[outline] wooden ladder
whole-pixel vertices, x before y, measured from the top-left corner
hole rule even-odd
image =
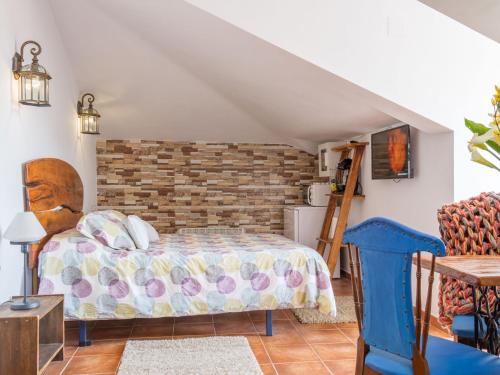
[[[363,154],[368,142],[354,142],[333,148],[333,151],[341,152],[340,161],[349,157],[352,151],[354,151],[346,185],[343,193],[331,192],[328,205],[320,235],[318,239],[317,251],[323,256],[327,244],[331,245],[327,263],[332,276],[335,269],[348,219],[351,203],[354,198],[360,199],[364,199],[364,195],[354,195],[360,170]],[[340,202],[340,210],[332,240],[329,237],[330,229],[336,209]],[[340,182],[344,171],[337,171],[336,179]]]

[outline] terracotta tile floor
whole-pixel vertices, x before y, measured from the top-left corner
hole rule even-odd
[[[357,331],[356,324],[306,325],[300,324],[289,310],[282,310],[273,312],[273,337],[265,337],[265,312],[257,312],[175,318],[122,320],[118,321],[102,321],[89,323],[90,335],[92,346],[83,348],[77,347],[78,339],[78,330],[73,322],[68,322],[66,328],[65,361],[52,363],[42,375],[62,374],[66,375],[83,374],[116,374],[127,338],[139,339],[152,338],[175,339],[189,337],[199,337],[215,335],[241,335],[246,336],[264,374],[328,374],[341,375],[354,373]],[[351,294],[350,280],[340,279],[333,282],[335,294],[338,296]],[[443,332],[433,326],[431,333],[444,336]]]

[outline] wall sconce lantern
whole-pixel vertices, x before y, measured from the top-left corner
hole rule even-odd
[[[49,101],[49,81],[51,78],[46,69],[42,66],[38,64],[38,56],[42,50],[40,45],[34,41],[26,41],[21,46],[20,53],[16,52],[13,58],[13,63],[12,68],[15,79],[19,81],[19,103],[26,105],[38,106],[42,107],[46,106],[50,106]],[[22,65],[24,59],[23,55],[25,46],[29,44],[34,44],[30,51],[33,57],[31,63],[26,65]]]
[[[93,108],[93,103],[95,99],[94,95],[89,93],[85,93],[80,100],[77,105],[77,110],[80,122],[80,129],[81,133],[86,134],[100,134],[98,120],[101,117],[98,111]],[[88,107],[84,107],[84,101],[87,96]]]

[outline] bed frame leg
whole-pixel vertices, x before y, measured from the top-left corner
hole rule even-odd
[[[272,310],[266,310],[266,336],[272,336]]]
[[[91,345],[91,341],[87,339],[87,321],[79,321],[79,346],[82,347],[89,346]]]

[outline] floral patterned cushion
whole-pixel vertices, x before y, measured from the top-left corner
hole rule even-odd
[[[124,225],[122,220],[126,219],[126,216],[117,211],[111,210],[107,210],[103,211],[98,211],[90,213],[82,217],[78,223],[76,228],[80,233],[89,238],[94,239],[106,246],[116,249],[135,250],[136,248],[135,244]]]

